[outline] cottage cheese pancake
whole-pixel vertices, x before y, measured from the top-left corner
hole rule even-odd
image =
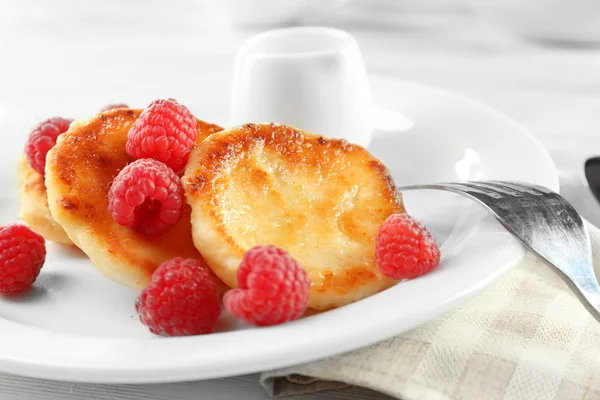
[[[69,238],[62,227],[56,222],[52,216],[48,205],[46,189],[43,176],[31,167],[25,155],[21,155],[17,165],[17,180],[20,204],[20,216],[33,230],[41,235],[46,239],[64,245],[73,245],[73,243]]]
[[[381,291],[395,283],[381,274],[375,264],[375,240],[379,227],[390,214],[405,212],[401,198],[396,195],[395,186],[384,165],[363,148],[343,141],[308,134],[289,126],[270,124],[248,124],[211,135],[192,151],[183,180],[188,202],[192,208],[192,226],[194,242],[213,271],[229,286],[236,287],[236,272],[245,251],[257,244],[278,246],[286,250],[305,267],[312,282],[309,307],[320,310],[342,306]]]
[[[59,137],[56,146],[51,149],[47,156],[46,171],[46,183],[49,207],[55,220],[62,225],[70,239],[88,255],[95,266],[108,277],[129,287],[142,288],[149,283],[153,272],[163,261],[177,256],[201,259],[201,255],[194,246],[191,234],[190,209],[187,205],[179,221],[168,233],[157,237],[148,237],[130,228],[119,225],[115,222],[108,209],[108,191],[114,178],[131,160],[127,154],[125,147],[129,130],[142,111],[122,108],[102,112],[85,121],[74,121],[67,132]],[[222,129],[216,126],[198,120],[197,129],[200,140]]]

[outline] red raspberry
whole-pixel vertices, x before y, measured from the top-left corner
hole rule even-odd
[[[397,280],[416,278],[429,272],[439,266],[440,252],[434,238],[426,228],[406,214],[394,214],[387,218],[380,228],[376,240],[376,264],[386,277]]]
[[[136,159],[143,158],[153,158],[164,163],[178,173],[185,166],[190,152],[194,146],[197,138],[196,119],[186,107],[177,103],[173,98],[168,100],[154,100],[141,114],[129,131],[126,147],[127,154]]]
[[[117,223],[124,226],[131,227],[148,236],[157,236],[168,232],[179,220],[184,206],[183,195],[183,188],[179,177],[168,167],[159,161],[148,159],[143,159],[133,162],[122,169],[114,180],[108,193],[109,201],[109,211]]]
[[[45,175],[46,156],[48,152],[56,143],[58,136],[67,131],[73,120],[59,117],[55,117],[41,122],[34,129],[30,134],[25,146],[25,153],[31,167],[42,175]]]
[[[140,317],[141,322],[149,328],[152,333],[165,336],[178,336],[204,334],[212,332],[221,312],[218,293],[207,266],[199,260],[177,257],[162,263],[153,274],[152,281],[148,287],[144,289],[136,301],[136,309]]]
[[[15,293],[20,292],[30,287],[36,279],[45,261],[46,253],[45,242],[44,238],[24,225],[15,224],[3,227],[0,227],[0,293]]]
[[[224,295],[223,302],[228,312],[240,319],[248,323],[259,326],[270,326],[290,321],[299,318],[307,308],[311,283],[305,269],[284,250],[275,246],[256,246],[246,252],[237,271],[238,288],[230,290]]]
[[[113,109],[122,108],[129,108],[127,104],[121,103],[116,103],[118,104],[113,104],[107,105],[101,109],[101,112],[106,111]]]

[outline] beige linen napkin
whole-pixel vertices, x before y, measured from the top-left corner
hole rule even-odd
[[[552,269],[540,261],[532,254],[528,254],[521,264],[510,271],[497,283],[458,309],[419,328],[373,346],[335,357],[295,367],[277,370],[262,374],[261,383],[273,397],[281,397],[355,385],[370,388],[404,400],[423,399],[431,400],[444,399],[521,399],[532,400],[567,399],[600,399],[600,324],[591,315]],[[600,268],[600,231],[587,222],[593,247],[595,266]]]

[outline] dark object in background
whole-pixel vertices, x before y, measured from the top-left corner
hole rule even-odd
[[[587,160],[584,167],[586,178],[588,182],[590,189],[595,197],[600,203],[600,157],[595,157]]]

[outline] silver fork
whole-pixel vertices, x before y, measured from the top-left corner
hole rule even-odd
[[[430,184],[399,187],[398,191],[421,189],[435,189],[457,193],[473,200],[490,210],[499,222],[525,245],[555,269],[595,318],[600,322],[600,287],[594,273],[590,240],[587,230],[580,216],[568,202],[558,194],[544,187],[518,182],[488,181],[471,181],[465,182]]]

